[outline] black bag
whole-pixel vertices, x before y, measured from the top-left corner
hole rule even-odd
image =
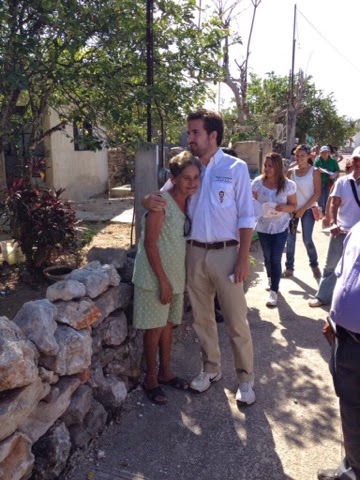
[[[289,232],[291,235],[295,235],[297,231],[297,228],[298,220],[293,214],[292,216],[289,223]]]

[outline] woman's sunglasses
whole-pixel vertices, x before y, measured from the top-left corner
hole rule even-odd
[[[189,217],[185,214],[184,229],[184,237],[186,237],[190,235],[191,231],[191,221]]]

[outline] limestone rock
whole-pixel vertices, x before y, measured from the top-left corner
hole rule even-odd
[[[62,377],[56,385],[51,388],[57,388],[59,392],[55,401],[47,403],[43,401],[40,401],[36,408],[24,424],[19,427],[19,430],[27,435],[34,444],[41,436],[45,434],[48,430],[55,422],[66,410],[70,403],[73,392],[77,389],[81,382],[76,378],[72,377]]]
[[[9,390],[27,385],[34,381],[38,376],[37,359],[38,353],[33,343],[28,340],[22,330],[13,322],[4,317],[0,317],[0,391]]]
[[[92,399],[91,409],[90,409],[85,418],[83,423],[76,425],[70,426],[69,429],[73,446],[76,448],[81,448],[88,444],[90,441],[92,439],[102,432],[106,424],[107,418],[107,413],[103,406],[98,402],[96,400]]]
[[[100,363],[103,368],[105,367],[114,360],[116,352],[113,348],[104,348],[95,356],[93,356],[93,361],[96,359]]]
[[[100,335],[102,340],[102,344],[109,346],[118,346],[122,344],[126,338],[128,332],[127,319],[125,313],[121,311],[118,315],[110,315],[101,325],[99,329],[100,331]]]
[[[91,262],[98,260],[102,264],[108,264],[113,265],[117,269],[122,268],[126,260],[126,251],[122,249],[118,248],[111,248],[92,247],[87,254],[87,259]]]
[[[46,383],[53,384],[57,383],[58,379],[59,381],[59,376],[54,373],[54,372],[43,367],[39,367],[39,375],[42,381]]]
[[[101,317],[101,313],[94,303],[88,299],[82,299],[78,301],[58,302],[57,307],[58,312],[56,317],[56,321],[60,323],[67,324],[77,330],[80,330],[89,326],[96,322]]]
[[[41,379],[38,376],[37,379],[29,385],[25,387],[7,392],[0,400],[0,441],[13,434],[18,427],[22,425],[37,407],[39,401],[49,394],[51,388],[50,385],[42,383]]]
[[[70,435],[68,430],[64,423],[62,422],[51,427],[49,431],[36,442],[33,447],[33,451],[35,455],[35,460],[34,473],[44,480],[56,480],[64,469],[70,454],[71,446]]]
[[[40,352],[49,355],[55,355],[58,350],[58,345],[54,337],[54,333],[57,327],[55,320],[54,321],[58,309],[49,300],[46,299],[42,300],[38,300],[25,303],[15,317],[14,321],[23,331],[27,337],[35,343]]]
[[[120,283],[119,285],[108,289],[105,293],[98,298],[94,300],[95,305],[96,305],[102,314],[99,320],[93,325],[96,326],[102,322],[106,318],[117,309],[125,309],[129,304],[133,293],[133,289],[129,284]]]
[[[0,442],[0,480],[25,480],[29,479],[32,472],[34,461],[34,456],[31,451],[32,444],[29,438],[22,433],[16,432],[16,433],[2,442]]]
[[[92,392],[90,387],[85,385],[81,385],[72,396],[70,404],[66,411],[61,418],[61,419],[65,424],[68,427],[75,424],[79,424],[83,422],[84,418],[89,411],[91,407],[92,397]]]
[[[121,279],[114,265],[113,264],[109,264],[107,263],[103,265],[101,262],[96,260],[91,262],[84,267],[83,266],[83,270],[92,271],[101,271],[107,275],[111,286],[117,286],[120,282]]]
[[[59,347],[58,355],[52,356],[42,355],[39,360],[40,365],[45,367],[53,371],[60,376],[76,374],[85,369],[91,364],[92,348],[92,341],[90,332],[86,329],[77,331],[72,328],[65,325],[60,325],[55,332],[55,337]]]
[[[105,264],[107,265],[103,265],[101,269],[107,276],[108,274],[109,281],[111,286],[116,286],[120,284],[121,279],[114,265]]]
[[[96,298],[102,293],[106,291],[110,284],[109,276],[100,269],[78,269],[73,271],[68,277],[72,280],[76,280],[84,284],[87,296],[91,298]]]
[[[127,389],[125,383],[112,375],[108,375],[104,376],[101,366],[97,363],[92,370],[92,375],[89,383],[93,390],[94,397],[106,408],[112,409],[122,406],[127,396]]]
[[[130,257],[127,257],[127,259],[124,265],[119,269],[119,273],[121,277],[123,282],[129,283],[132,281],[133,273],[134,269],[135,259]]]
[[[75,280],[67,279],[69,280],[61,280],[50,286],[48,288],[46,292],[46,298],[50,301],[62,300],[67,301],[85,296],[86,292],[83,284]]]

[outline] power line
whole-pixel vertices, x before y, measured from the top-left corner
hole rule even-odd
[[[346,57],[323,35],[308,19],[300,10],[298,10],[301,15],[308,23],[318,34],[321,37],[337,52],[337,54],[347,62],[360,73],[360,69]]]

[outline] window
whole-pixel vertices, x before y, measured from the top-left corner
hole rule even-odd
[[[85,120],[84,122],[74,122],[73,126],[74,142],[74,151],[81,151],[92,150],[91,145],[93,133],[93,128],[91,122]]]

